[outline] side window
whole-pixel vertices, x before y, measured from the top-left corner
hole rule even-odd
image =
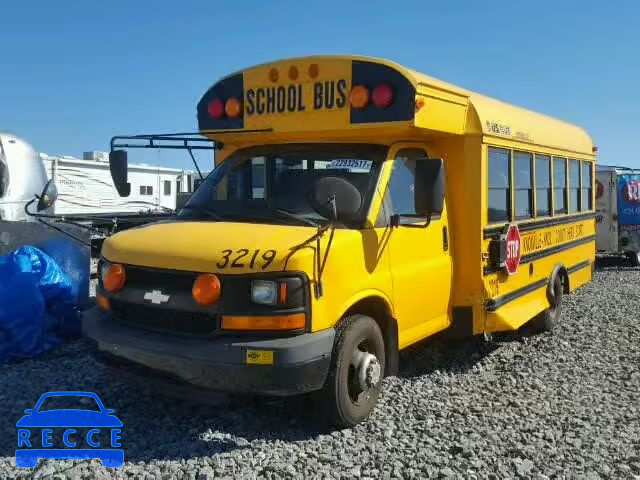
[[[577,213],[580,209],[581,188],[580,177],[580,161],[569,159],[569,213]]]
[[[554,185],[554,193],[553,197],[554,203],[554,214],[567,214],[567,190],[566,183],[567,175],[566,158],[558,157],[553,157]]]
[[[523,152],[516,151],[514,154],[514,172],[515,194],[515,219],[525,219],[532,218],[533,214],[533,203],[532,158],[532,154]]]
[[[583,161],[582,164],[581,189],[582,194],[581,209],[583,211],[592,210],[592,173],[593,165],[591,162]]]
[[[405,150],[399,153],[393,163],[393,168],[385,196],[387,197],[388,215],[403,214],[409,215],[416,214],[414,202],[415,160],[417,156],[405,153],[414,152]],[[421,153],[420,157],[424,158],[425,154]]]
[[[164,195],[166,196],[171,195],[171,181],[169,180],[164,180],[163,184],[164,190]]]
[[[536,216],[551,216],[551,160],[549,156],[535,154],[536,168],[535,167],[536,174]]]
[[[510,178],[510,151],[504,149],[489,147],[488,162],[488,219],[489,223],[504,222],[509,221],[511,214],[510,201],[511,197]]]
[[[427,157],[426,153],[420,149],[405,149],[398,152],[393,162],[391,175],[385,193],[381,210],[376,223],[379,226],[387,224],[390,216],[395,214],[412,215],[416,215],[414,194],[415,184],[415,176],[416,162]],[[411,223],[417,221],[424,221],[421,219],[401,218],[400,223]]]

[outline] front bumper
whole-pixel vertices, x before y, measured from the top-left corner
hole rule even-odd
[[[334,329],[328,329],[318,332],[278,338],[268,338],[257,336],[222,335],[205,338],[187,337],[145,330],[115,321],[96,307],[86,311],[83,321],[83,329],[86,336],[95,342],[100,358],[130,373],[146,376],[150,374],[170,382],[184,383],[219,391],[279,395],[291,395],[309,392],[322,388],[329,368],[335,333]],[[273,360],[271,364],[248,364],[247,351],[271,350]]]

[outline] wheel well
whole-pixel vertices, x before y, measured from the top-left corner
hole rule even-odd
[[[344,318],[356,314],[366,315],[374,319],[379,326],[383,335],[385,347],[385,376],[393,376],[397,374],[399,358],[397,322],[393,317],[389,307],[383,298],[374,296],[370,296],[360,300],[349,308],[342,317]]]

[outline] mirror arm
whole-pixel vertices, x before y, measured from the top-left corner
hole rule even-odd
[[[199,166],[192,152],[192,150],[191,148],[187,146],[187,143],[185,139],[185,147],[186,147],[189,154],[199,175],[201,180],[203,179],[203,176],[199,168]]]
[[[390,226],[393,227],[399,227],[399,226],[411,228],[427,228],[431,222],[432,214],[423,215],[411,214],[393,214],[390,219]],[[422,224],[400,224],[400,218],[424,219],[426,223]]]

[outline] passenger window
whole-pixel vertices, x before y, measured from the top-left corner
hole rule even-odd
[[[379,226],[386,225],[393,214],[407,215],[416,215],[414,194],[416,161],[427,158],[427,154],[422,149],[404,149],[399,152],[393,162],[392,171],[385,194],[382,208],[376,223]],[[400,218],[400,223],[411,223],[425,220],[423,219]]]
[[[536,164],[535,172],[536,170],[536,216],[551,216],[551,161],[549,156],[536,154],[535,158]]]
[[[583,161],[582,164],[581,188],[582,196],[581,207],[581,211],[589,211],[593,209],[592,202],[592,171],[593,165],[591,162]]]
[[[409,215],[416,214],[414,200],[415,164],[416,160],[409,155],[403,155],[407,151],[402,151],[396,158],[393,163],[393,168],[387,189],[388,202],[387,203],[388,208],[387,215],[400,214]],[[421,153],[421,157],[425,157],[424,153]]]
[[[532,191],[533,193],[532,176],[532,154],[523,152],[516,151],[514,154],[514,162],[515,202],[515,215],[516,219],[523,219],[532,218],[533,202]]]
[[[488,166],[488,219],[489,223],[504,222],[509,220],[511,215],[510,200],[511,195],[510,180],[510,150],[489,147]]]
[[[570,159],[569,162],[569,213],[577,213],[580,209],[581,186],[580,181],[580,165],[579,161]]]
[[[554,181],[554,193],[553,197],[554,203],[554,214],[567,214],[567,206],[566,167],[566,158],[554,157],[553,161]]]

